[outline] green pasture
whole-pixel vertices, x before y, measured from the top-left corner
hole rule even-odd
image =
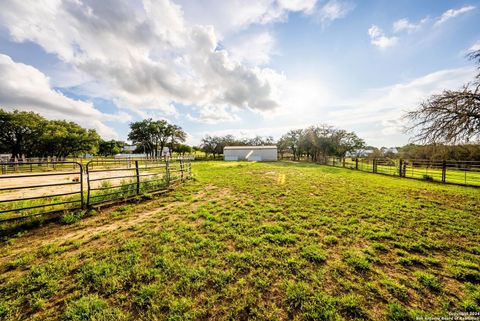
[[[178,186],[168,194],[143,203],[118,206],[80,219],[48,224],[5,239],[0,244],[0,320],[354,320],[414,320],[418,317],[442,317],[451,313],[480,311],[480,189],[438,184],[333,167],[291,162],[261,163],[233,162],[198,162],[193,164],[194,179]]]

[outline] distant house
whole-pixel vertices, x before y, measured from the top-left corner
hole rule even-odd
[[[382,151],[384,155],[387,154],[398,154],[398,149],[395,147],[392,147],[388,148],[382,149]]]
[[[356,150],[351,152],[347,152],[345,156],[348,157],[367,157],[371,155],[375,151],[372,149],[358,149]]]
[[[223,151],[224,155],[224,160],[229,161],[245,160],[252,161],[278,161],[277,146],[273,145],[271,146],[226,146]]]
[[[130,153],[122,153],[114,155],[114,158],[117,159],[135,158],[146,158],[147,156],[148,155],[141,153],[143,154],[137,153],[138,154]]]
[[[170,151],[169,147],[163,147],[161,154],[162,157],[168,156],[170,155]]]
[[[131,153],[135,151],[137,147],[136,145],[125,145],[122,150],[122,152]]]
[[[0,161],[7,161],[11,159],[12,155],[10,154],[0,154]]]

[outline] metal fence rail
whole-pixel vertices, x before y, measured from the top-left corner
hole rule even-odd
[[[46,170],[47,166],[44,162],[1,163],[5,169],[0,176],[0,222],[20,219],[40,215],[57,213],[67,210],[74,210],[88,208],[97,205],[116,202],[143,195],[163,192],[169,189],[173,183],[183,181],[191,177],[191,165],[190,160],[181,159],[173,160],[151,160],[147,159],[137,160],[126,159],[122,160],[103,160],[101,164],[95,160],[89,161],[85,166],[78,162],[49,162],[48,167],[51,171]]]
[[[374,173],[430,181],[438,182],[457,185],[480,187],[480,162],[472,161],[456,161],[452,160],[446,161],[440,161],[420,159],[401,159],[379,158],[344,158],[327,156],[322,158],[318,161],[320,164],[357,170]]]
[[[80,163],[74,162],[59,162],[50,165],[63,169],[63,171],[47,172],[49,171],[42,172],[30,171],[30,168],[34,168],[43,164],[39,162],[25,162],[20,169],[16,163],[2,165],[8,168],[17,168],[12,171],[6,170],[7,175],[0,175],[0,221],[7,221],[42,214],[46,214],[67,209],[71,210],[76,209],[82,209],[84,206],[83,191],[83,167]],[[19,173],[22,168],[25,171]]]

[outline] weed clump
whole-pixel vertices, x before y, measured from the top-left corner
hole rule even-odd
[[[345,257],[345,262],[359,272],[366,272],[370,270],[371,270],[371,264],[365,257],[352,253],[347,253],[343,256]]]
[[[431,274],[424,272],[415,272],[415,276],[416,276],[418,281],[420,284],[434,292],[438,292],[441,290],[441,286],[440,282],[437,277]]]
[[[321,263],[325,261],[327,257],[326,252],[320,249],[316,246],[307,246],[303,248],[302,255],[302,257],[311,262],[316,263]]]
[[[118,309],[109,307],[107,302],[100,298],[96,295],[89,295],[81,298],[68,305],[63,317],[64,321],[76,321],[93,320],[112,321],[116,321],[127,320],[127,315]]]
[[[394,304],[389,304],[387,307],[387,320],[390,321],[414,321],[415,319],[413,315],[405,308],[399,304],[393,303]]]

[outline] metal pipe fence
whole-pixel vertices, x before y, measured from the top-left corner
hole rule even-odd
[[[442,161],[419,159],[401,159],[379,158],[355,158],[335,157],[327,156],[319,159],[318,163],[325,165],[346,168],[385,175],[402,177],[442,183],[466,186],[480,187],[480,162],[474,161],[464,161],[446,160]]]
[[[41,215],[58,213],[68,210],[79,210],[109,203],[113,203],[147,195],[165,192],[174,184],[185,180],[191,177],[191,162],[187,159],[163,160],[143,159],[139,160],[125,159],[123,160],[104,160],[100,163],[95,160],[91,160],[85,164],[78,162],[64,161],[46,162],[5,162],[1,163],[2,169],[0,176],[0,222],[15,220]]]
[[[62,162],[50,163],[51,168],[55,168],[54,172],[48,171],[32,170],[44,165],[46,165],[40,162],[24,162],[20,165],[17,163],[2,163],[4,175],[0,175],[0,221],[16,220],[20,218],[29,217],[41,214],[48,214],[62,210],[84,209],[83,186],[84,181],[83,174],[83,165],[77,162]]]

